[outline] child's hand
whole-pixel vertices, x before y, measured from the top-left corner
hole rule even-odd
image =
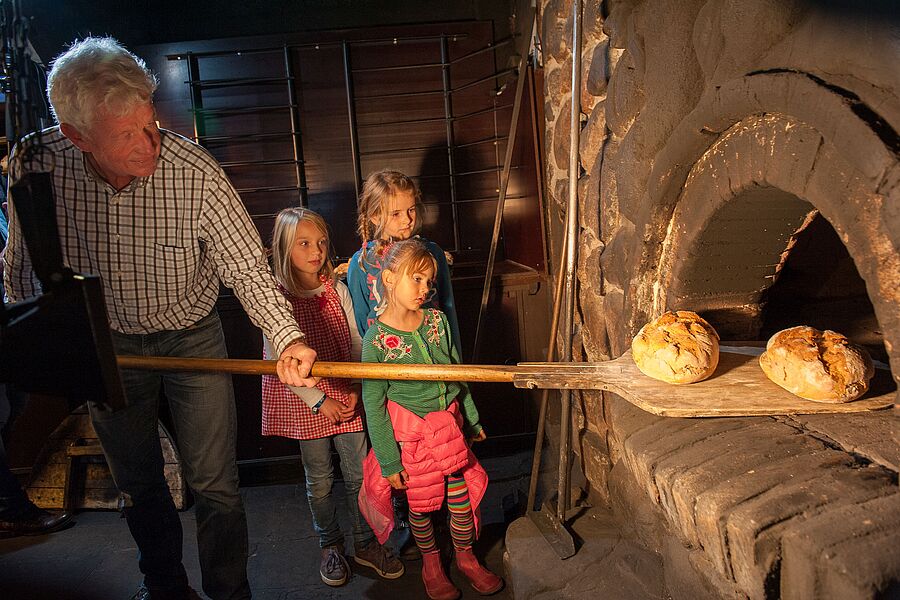
[[[336,425],[342,421],[343,417],[343,411],[345,408],[343,404],[336,400],[327,396],[322,405],[319,409],[319,413],[326,417],[330,421],[332,425]]]
[[[359,399],[361,395],[361,388],[360,384],[353,384],[350,389],[347,400],[348,404],[343,410],[343,421],[349,421],[356,417],[359,413]]]
[[[406,471],[402,470],[401,472],[390,475],[386,477],[393,489],[399,489],[403,490],[407,488],[406,482],[408,481],[408,475]]]
[[[479,433],[472,437],[470,441],[477,442],[481,442],[485,440],[487,437],[486,432],[483,427],[479,432]]]

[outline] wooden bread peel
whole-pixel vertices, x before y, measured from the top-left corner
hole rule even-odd
[[[602,390],[612,392],[652,414],[670,417],[711,417],[862,412],[890,407],[894,404],[895,387],[888,373],[878,368],[867,394],[857,401],[838,404],[814,402],[797,397],[770,381],[758,366],[756,356],[722,349],[716,371],[709,379],[692,384],[672,385],[650,378],[639,371],[628,351],[615,360],[593,363],[520,363],[516,365],[459,365],[315,362],[312,369],[312,376],[369,379],[486,382],[512,383],[519,388]],[[214,359],[118,356],[119,368],[167,371],[198,371],[253,375],[276,375],[275,360]]]

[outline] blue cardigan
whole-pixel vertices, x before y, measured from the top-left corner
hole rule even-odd
[[[350,261],[347,277],[347,284],[350,291],[355,319],[360,336],[364,337],[369,327],[376,319],[375,309],[380,299],[375,288],[375,283],[382,269],[381,257],[376,255],[375,250],[376,241],[372,240],[354,254]],[[444,312],[449,322],[453,341],[457,348],[461,348],[460,337],[449,268],[443,250],[435,243],[423,238],[419,238],[434,257],[438,267],[436,275],[435,295],[423,306],[437,308]],[[360,257],[365,250],[365,257],[361,265]]]

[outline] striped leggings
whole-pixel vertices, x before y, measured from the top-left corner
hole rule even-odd
[[[469,499],[468,489],[464,479],[461,475],[451,475],[447,480],[447,502],[450,519],[450,530],[454,547],[459,550],[471,548],[475,535],[473,511]],[[420,551],[426,553],[437,551],[434,530],[431,513],[420,513],[410,510],[409,515],[410,530]]]

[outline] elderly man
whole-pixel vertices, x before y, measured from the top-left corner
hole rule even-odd
[[[316,354],[306,343],[272,278],[259,236],[236,192],[213,157],[201,147],[176,134],[158,128],[152,99],[157,83],[143,61],[109,38],[90,38],[77,42],[55,60],[48,79],[48,97],[59,125],[43,132],[42,143],[54,156],[53,181],[64,261],[75,271],[101,274],[115,349],[118,354],[221,358],[227,355],[220,321],[214,307],[221,282],[233,289],[254,323],[262,328],[279,353],[278,376],[289,385],[314,385],[308,374]],[[194,494],[203,591],[215,600],[250,598],[246,567],[248,549],[246,517],[239,491],[235,456],[236,418],[231,377],[223,374],[122,372],[129,406],[113,414],[91,407],[91,416],[117,486],[126,496],[125,518],[139,550],[139,566],[145,578],[135,598],[156,600],[193,597],[182,562],[182,528],[164,477],[157,427],[158,398],[161,388],[167,397],[186,478]],[[16,217],[13,198],[5,274],[6,289],[10,301],[22,300],[40,293]],[[18,179],[18,165],[12,161],[11,181]]]

